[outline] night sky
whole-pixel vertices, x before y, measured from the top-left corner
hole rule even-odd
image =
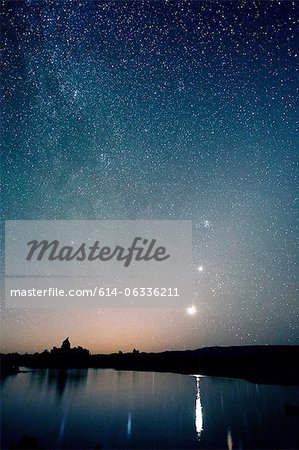
[[[2,24],[2,115],[4,142],[4,219],[14,220],[21,219],[189,219],[193,221],[193,247],[195,295],[193,309],[137,310],[77,310],[71,311],[3,310],[2,351],[37,351],[57,345],[68,335],[73,345],[82,345],[96,352],[129,351],[134,347],[147,351],[195,348],[214,345],[273,344],[298,344],[298,300],[296,289],[296,177],[298,141],[296,114],[298,87],[296,34],[296,2],[282,1],[51,1],[28,0],[24,1],[4,1]]]

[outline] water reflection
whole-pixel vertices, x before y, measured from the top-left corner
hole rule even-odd
[[[49,387],[52,388],[52,387],[56,390],[57,398],[60,401],[63,396],[66,386],[66,384],[68,380],[68,374],[66,370],[60,369],[62,370],[49,370],[48,373],[47,382]]]
[[[62,440],[64,435],[66,420],[67,416],[67,412],[65,411],[60,422],[58,434],[58,436],[56,448],[60,449],[61,447],[62,449]]]
[[[42,390],[47,378],[47,370],[29,370],[28,374],[29,373],[30,374],[29,379],[30,388],[32,389],[36,389],[38,387],[39,390]]]
[[[11,448],[26,434],[35,438],[40,448],[57,449],[93,449],[97,448],[122,449],[128,448],[183,449],[197,449],[284,448],[299,448],[299,442],[297,434],[296,416],[285,414],[285,403],[293,403],[298,393],[298,386],[275,386],[257,385],[241,380],[231,380],[197,375],[188,376],[166,373],[134,372],[89,369],[61,371],[55,370],[33,371],[8,377],[1,387],[2,392],[3,426],[2,448]]]
[[[233,448],[233,442],[231,432],[232,431],[228,430],[227,435],[227,444],[228,450],[232,450]]]
[[[200,393],[200,376],[195,376],[196,382],[196,394],[195,413],[195,423],[196,431],[198,439],[199,439],[203,429],[203,415],[201,402]]]
[[[132,417],[131,413],[128,414],[127,429],[127,435],[129,438],[131,434],[132,422]]]
[[[69,389],[76,390],[83,387],[86,383],[87,379],[87,369],[77,369],[73,370],[57,369],[48,369],[47,383],[50,389],[55,389],[58,402],[61,401],[67,386]]]

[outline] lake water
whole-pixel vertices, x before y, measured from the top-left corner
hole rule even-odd
[[[9,448],[18,442],[25,434],[35,437],[41,449],[93,449],[97,447],[105,449],[173,449],[194,448],[214,449],[299,448],[298,416],[287,416],[284,407],[285,403],[299,404],[299,386],[260,385],[241,380],[162,373],[89,369],[85,370],[70,370],[66,373],[53,370],[36,370],[8,377],[1,381],[2,427],[2,448]]]

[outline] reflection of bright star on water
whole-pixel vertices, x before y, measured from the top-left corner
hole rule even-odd
[[[187,310],[188,314],[192,315],[196,313],[196,311],[197,311],[195,306],[193,304],[192,306],[187,308]]]
[[[199,266],[198,269],[199,272],[202,272],[203,270],[203,266]]]

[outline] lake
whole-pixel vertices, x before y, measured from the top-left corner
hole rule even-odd
[[[7,377],[1,381],[2,427],[2,448],[9,448],[26,434],[34,437],[41,449],[151,449],[225,449],[299,448],[298,416],[286,414],[284,404],[299,404],[299,386],[262,385],[239,380],[196,375],[192,376],[167,373],[123,371],[103,369],[69,370],[65,372],[49,370],[34,370]]]

